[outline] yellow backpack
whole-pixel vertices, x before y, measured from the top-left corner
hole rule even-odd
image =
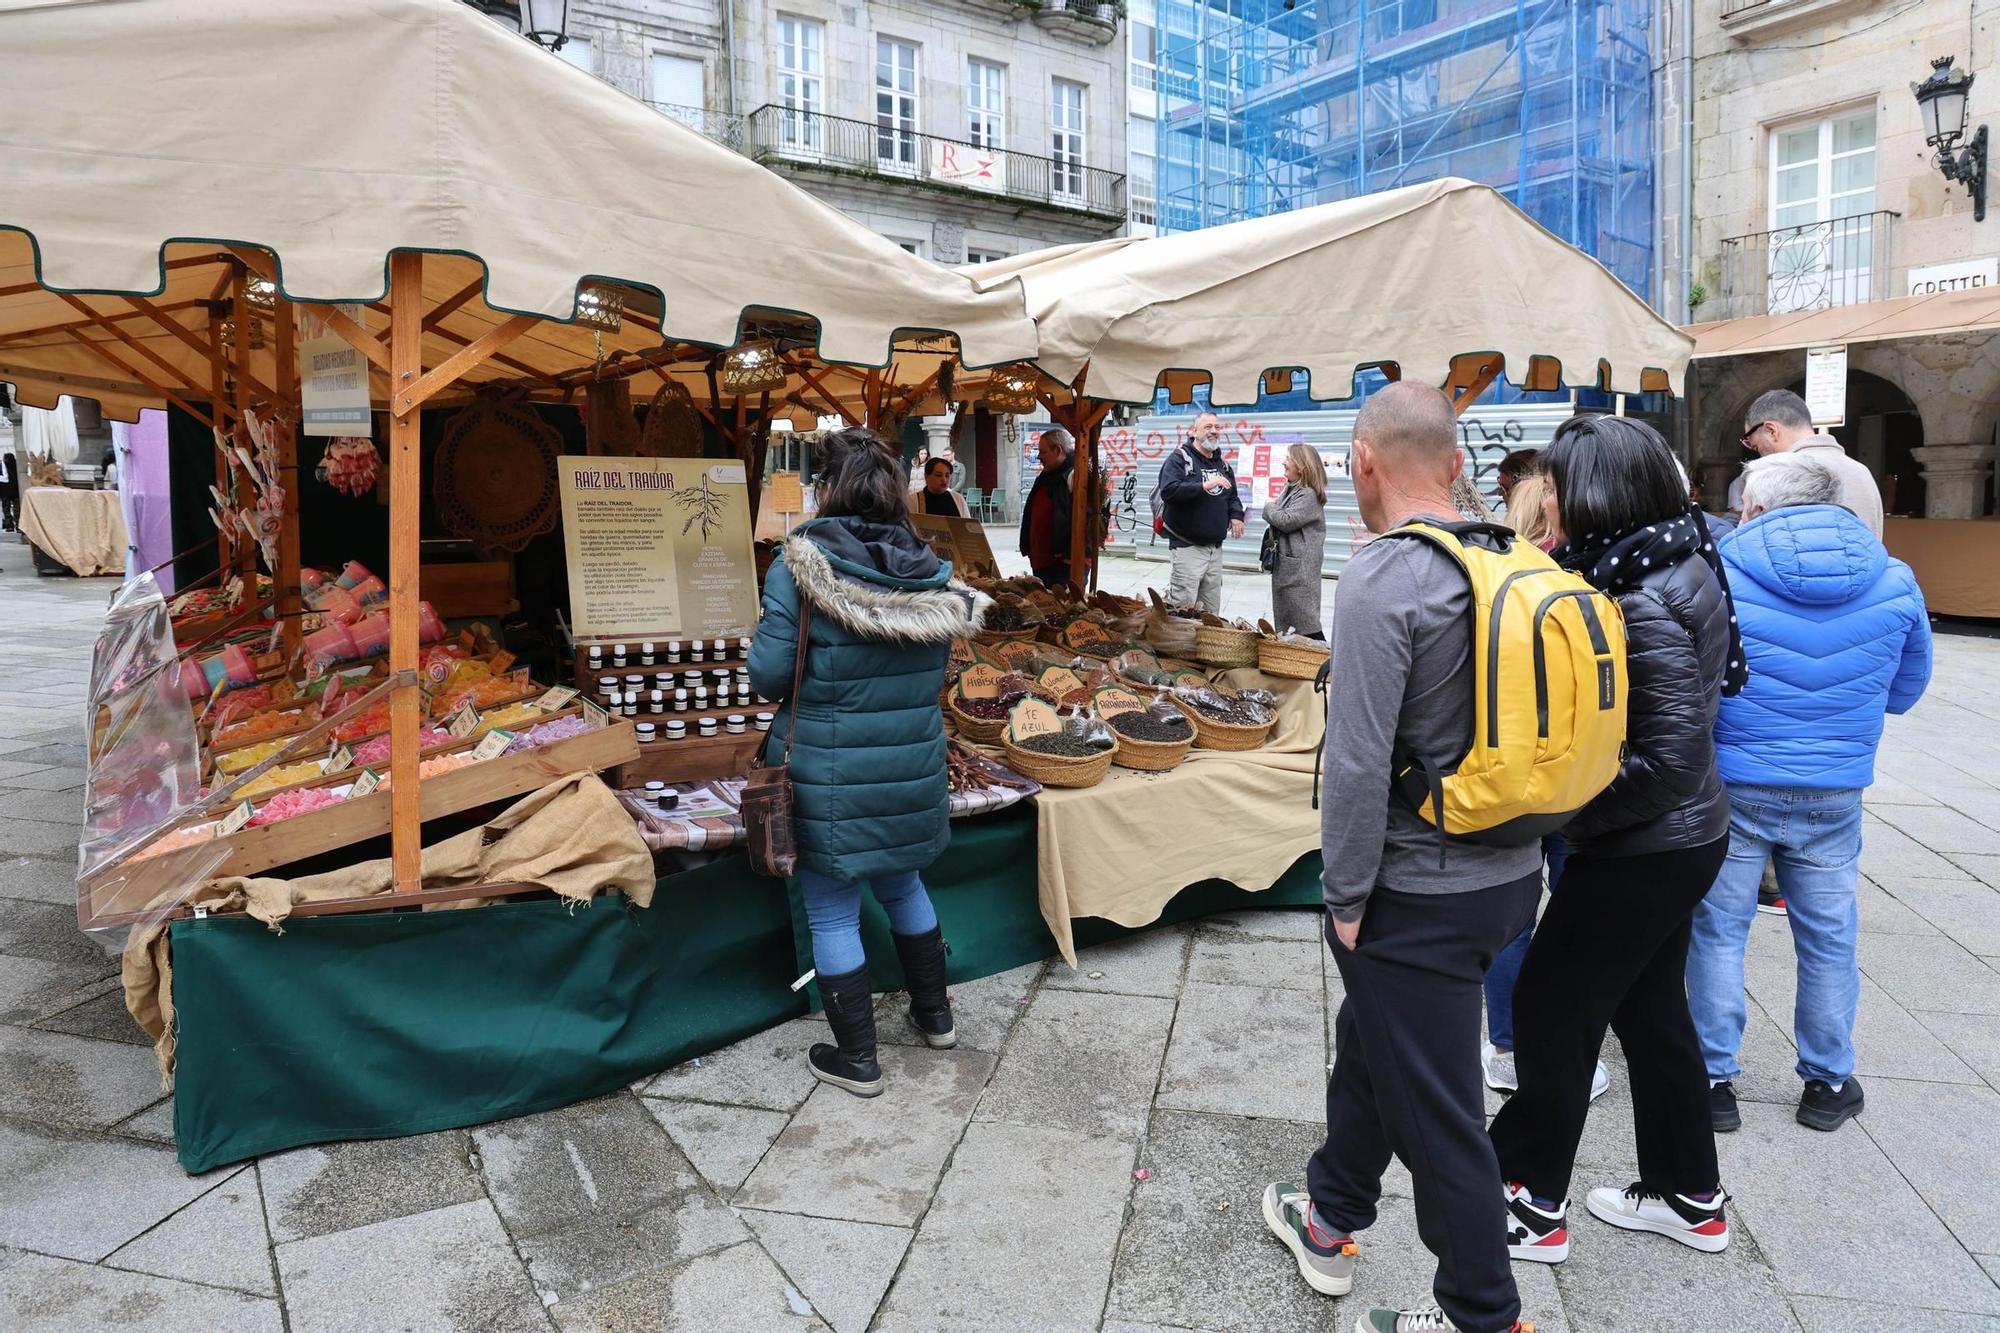
[[[1453,765],[1447,756],[1422,756],[1400,751],[1392,757],[1394,788],[1418,814],[1445,834],[1491,845],[1526,845],[1559,828],[1613,780],[1621,766],[1626,736],[1627,680],[1625,627],[1619,604],[1506,528],[1484,523],[1438,524],[1412,521],[1383,536],[1427,540],[1464,568],[1471,585],[1474,737],[1469,751]]]

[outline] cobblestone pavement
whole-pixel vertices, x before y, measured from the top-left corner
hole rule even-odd
[[[1257,1217],[1263,1183],[1297,1176],[1315,1142],[1330,1018],[1341,996],[1309,912],[1256,912],[1148,932],[1082,955],[1080,969],[1038,964],[958,989],[959,1050],[887,1049],[888,1093],[868,1104],[810,1082],[802,1051],[825,1027],[800,1019],[610,1096],[540,1116],[418,1138],[298,1150],[190,1179],[178,1168],[153,1059],[122,1008],[113,959],[76,931],[71,882],[82,773],[78,726],[91,641],[110,583],[36,579],[11,541],[0,549],[0,1222],[0,1328],[37,1330],[673,1329],[709,1333],[795,1329],[1149,1333],[1350,1329],[1357,1301],[1418,1298],[1429,1281],[1400,1167],[1364,1248],[1356,1297],[1335,1303],[1308,1293]],[[1868,1111],[1833,1136],[1796,1126],[1786,926],[1761,916],[1752,935],[1744,1129],[1720,1144],[1738,1230],[1727,1254],[1709,1257],[1582,1219],[1568,1264],[1517,1267],[1529,1316],[1545,1331],[2000,1330],[2000,703],[2000,643],[1949,637],[1930,697],[1892,725],[1869,803],[1861,892],[1863,994],[1858,1038]],[[1614,1041],[1613,1090],[1590,1114],[1578,1187],[1631,1179],[1629,1103]]]

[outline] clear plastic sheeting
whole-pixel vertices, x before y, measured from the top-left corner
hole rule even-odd
[[[182,686],[172,625],[163,595],[152,574],[142,574],[123,586],[113,600],[94,652],[86,727],[89,757],[85,793],[85,824],[78,851],[79,923],[111,948],[121,948],[129,928],[159,920],[220,867],[229,849],[211,839],[212,826],[190,821],[202,808],[200,754],[192,709]]]
[[[1237,0],[1142,0],[1133,10],[1141,112],[1152,105],[1157,153],[1157,229],[1184,232],[1453,175],[1489,184],[1558,236],[1593,255],[1642,298],[1649,297],[1653,253],[1652,4],[1647,0]]]

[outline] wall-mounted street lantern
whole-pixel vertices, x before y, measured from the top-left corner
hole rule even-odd
[[[466,0],[476,9],[528,37],[551,52],[559,51],[567,40],[568,0]]]
[[[1975,76],[1967,71],[1953,71],[1954,57],[1948,56],[1932,60],[1932,73],[1924,82],[1911,85],[1922,117],[1927,144],[1936,149],[1935,165],[1948,181],[1965,184],[1973,200],[1975,221],[1984,221],[1986,198],[1987,126],[1979,126],[1962,152],[1957,147],[1966,137],[1969,90]]]

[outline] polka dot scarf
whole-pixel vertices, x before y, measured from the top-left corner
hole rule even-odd
[[[1739,693],[1748,679],[1747,666],[1726,575],[1701,512],[1693,506],[1681,516],[1618,535],[1587,534],[1582,540],[1558,548],[1553,554],[1559,564],[1582,575],[1591,585],[1611,595],[1632,589],[1654,571],[1667,568],[1695,555],[1705,560],[1716,578],[1729,613],[1729,647],[1721,693],[1727,697]]]

